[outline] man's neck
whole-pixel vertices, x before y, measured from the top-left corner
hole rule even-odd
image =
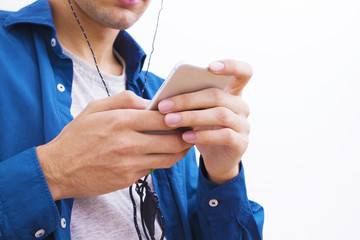
[[[119,30],[108,28],[103,26],[89,18],[74,2],[72,5],[90,43],[96,57],[97,63],[101,71],[104,72],[115,75],[122,75],[122,67],[116,59],[113,53],[113,44],[117,35]],[[80,28],[70,7],[67,0],[49,0],[51,7],[58,38],[61,45],[62,45],[80,58],[92,65],[94,65],[94,59],[83,33]]]

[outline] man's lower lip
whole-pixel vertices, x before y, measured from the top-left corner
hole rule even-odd
[[[119,0],[117,1],[124,5],[129,6],[134,6],[140,3],[142,1],[140,0]]]

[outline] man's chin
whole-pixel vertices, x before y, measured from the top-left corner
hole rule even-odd
[[[101,19],[101,23],[103,26],[111,28],[120,30],[124,30],[129,28],[135,24],[139,18],[135,14],[131,12],[124,14],[124,12],[122,12],[121,18],[106,18]]]

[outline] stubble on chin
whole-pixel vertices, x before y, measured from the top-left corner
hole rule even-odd
[[[143,12],[131,12],[130,10],[122,9],[121,10],[117,9],[102,9],[91,4],[87,2],[82,1],[80,7],[85,14],[94,21],[101,25],[105,27],[114,29],[123,30],[130,28],[141,16]]]
[[[102,25],[106,27],[114,29],[123,30],[130,28],[138,19],[138,17],[132,16],[120,16],[116,14],[114,10],[111,10],[107,11],[103,11],[98,13],[98,17],[97,22]]]

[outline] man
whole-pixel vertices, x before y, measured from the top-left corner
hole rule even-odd
[[[144,232],[135,227],[137,219],[133,214],[128,187],[150,173],[150,169],[158,169],[148,176],[149,185],[154,187],[160,199],[159,205],[166,223],[165,234],[166,239],[262,239],[263,211],[261,206],[247,199],[241,158],[247,147],[249,125],[247,121],[248,109],[240,94],[253,72],[246,63],[230,60],[217,61],[209,65],[209,70],[216,74],[232,75],[231,83],[225,91],[211,89],[178,96],[160,102],[158,111],[144,110],[149,101],[163,81],[151,73],[147,74],[146,85],[145,74],[141,70],[145,55],[133,39],[124,31],[138,20],[151,0],[40,0],[15,13],[1,12],[0,69],[1,73],[0,118],[1,139],[0,156],[0,239],[103,239],[144,239]],[[192,131],[163,135],[144,133],[154,130],[167,130],[190,126],[194,127]],[[164,225],[159,219],[155,227],[156,238],[161,237]],[[198,170],[193,148],[195,144],[201,153],[200,166]],[[139,96],[145,84],[143,97]],[[134,211],[139,213],[139,205]]]

